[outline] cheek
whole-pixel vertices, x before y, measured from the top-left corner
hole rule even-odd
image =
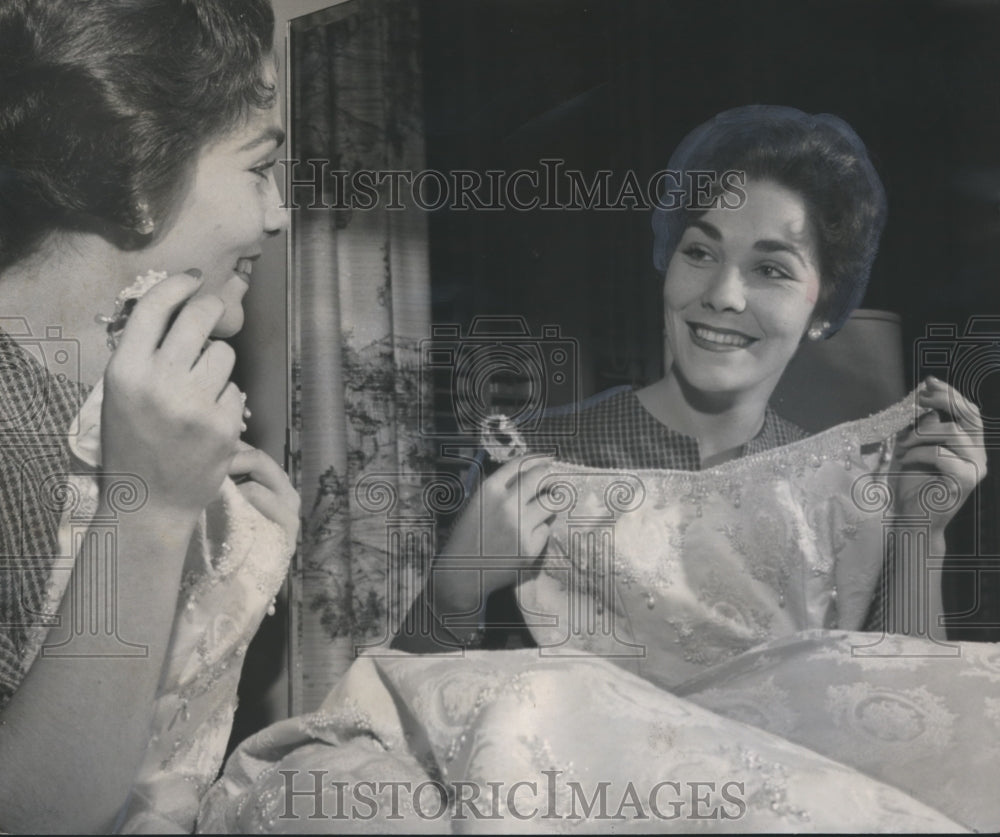
[[[819,300],[821,286],[817,277],[808,282],[806,289],[805,296],[806,301],[810,308],[814,308]]]
[[[766,290],[762,289],[748,296],[748,312],[752,313],[756,321],[772,339],[788,339],[797,342],[809,324],[814,305],[805,289],[771,288]]]
[[[227,221],[223,222],[228,240],[234,247],[241,251],[249,249],[254,249],[254,245],[261,240],[264,232],[264,222],[265,214],[264,205],[258,193],[254,191],[239,207],[228,207],[229,216]]]
[[[219,185],[218,190],[202,203],[199,214],[201,229],[198,234],[204,248],[211,248],[221,255],[244,250],[260,237],[262,228],[261,199],[256,184],[227,182]]]
[[[699,291],[696,283],[682,271],[674,269],[668,272],[664,282],[663,291],[664,310],[680,310],[686,308],[691,302],[699,296]]]
[[[228,279],[239,257],[254,250],[256,242],[261,238],[260,226],[255,223],[255,207],[243,206],[220,209],[211,219],[207,219],[204,227],[199,236],[199,251],[203,256],[209,269],[219,272],[224,272]]]
[[[797,343],[810,324],[812,312],[816,301],[803,297],[793,303],[779,308],[775,313],[774,321],[778,329],[790,339]]]

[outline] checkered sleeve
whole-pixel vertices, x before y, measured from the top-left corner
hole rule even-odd
[[[21,683],[31,664],[29,637],[39,629],[53,562],[58,555],[59,497],[52,487],[63,481],[71,463],[65,435],[87,392],[85,388],[49,374],[40,362],[0,330],[0,707],[4,706]]]

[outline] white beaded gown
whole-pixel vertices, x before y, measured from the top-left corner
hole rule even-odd
[[[896,517],[887,474],[895,435],[916,418],[913,395],[877,415],[703,471],[597,470],[557,462],[545,498],[557,520],[539,572],[518,586],[518,601],[539,648],[500,651],[461,651],[443,655],[369,654],[358,659],[316,712],[274,724],[240,745],[202,805],[198,829],[213,832],[616,832],[991,831],[1000,827],[995,766],[1000,758],[1000,650],[991,644],[949,643],[919,623],[912,638],[861,632],[890,546],[907,579],[932,578],[935,560],[926,554],[928,520]],[[951,502],[946,491],[928,490],[928,513]]]
[[[129,833],[190,833],[194,828],[200,801],[222,766],[232,724],[244,652],[272,604],[286,574],[293,548],[282,528],[262,515],[246,500],[231,479],[225,479],[218,498],[205,509],[188,549],[171,638],[156,700],[149,747],[117,829]],[[69,437],[69,446],[76,459],[77,470],[67,478],[75,501],[63,512],[59,533],[61,555],[77,555],[77,539],[90,528],[98,505],[97,469],[100,464],[100,418],[104,382],[99,382],[83,405]],[[63,597],[68,573],[53,573],[49,597],[54,606]],[[142,505],[141,486],[125,481],[120,486],[129,492],[136,510]]]

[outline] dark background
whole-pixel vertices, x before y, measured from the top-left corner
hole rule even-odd
[[[421,2],[428,167],[439,171],[538,168],[542,158],[557,158],[586,173],[596,170],[635,171],[642,183],[666,165],[673,149],[689,130],[723,109],[750,103],[780,104],[842,116],[866,142],[889,195],[889,219],[864,306],[898,312],[903,318],[908,384],[915,382],[914,350],[929,324],[953,324],[962,336],[971,316],[997,316],[996,332],[1000,341],[1000,8],[997,2],[912,2],[767,0],[716,2],[677,0],[426,0]],[[652,271],[649,211],[441,211],[431,214],[431,258],[435,322],[468,325],[473,315],[522,315],[535,335],[548,323],[579,344],[581,370],[576,392],[584,396],[621,383],[641,385],[662,374],[660,279]],[[967,573],[949,577],[945,593],[952,608],[976,610],[949,631],[953,637],[1000,640],[1000,574],[992,569],[999,551],[1000,486],[996,477],[1000,456],[990,448],[991,474],[949,530],[950,554],[982,555],[980,582]],[[1000,347],[997,363],[978,376],[975,395],[989,424],[1000,413]],[[994,341],[980,336],[964,345],[990,345]]]

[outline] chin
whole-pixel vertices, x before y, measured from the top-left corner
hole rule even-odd
[[[748,389],[746,380],[738,382],[717,378],[709,378],[694,376],[684,378],[692,389],[707,396],[714,396],[732,394]]]
[[[244,324],[244,314],[241,307],[235,310],[228,309],[216,325],[211,334],[211,337],[224,339],[232,337],[239,333]]]
[[[747,374],[745,370],[735,369],[710,369],[701,364],[675,364],[675,368],[680,377],[691,388],[706,395],[719,395],[732,394],[754,388],[760,382],[758,378]]]

